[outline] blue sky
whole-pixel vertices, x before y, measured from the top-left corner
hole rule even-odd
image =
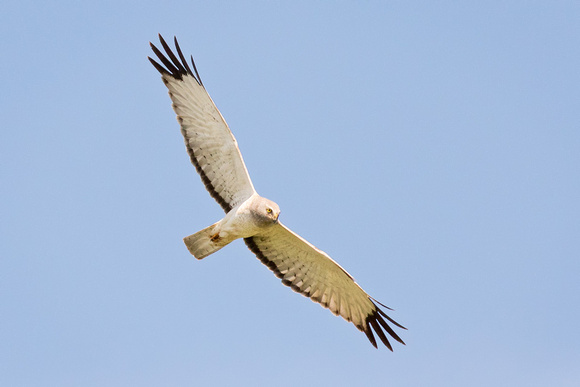
[[[0,150],[0,384],[13,386],[372,385],[415,386],[577,386],[580,382],[579,242],[580,232],[580,6],[578,2],[291,2],[56,2],[5,1],[0,4],[2,117]],[[158,33],[179,38],[183,52],[194,56],[205,85],[234,132],[257,190],[282,206],[282,222],[334,257],[376,299],[396,309],[391,316],[410,329],[400,334],[408,345],[375,350],[354,327],[286,287],[238,241],[203,261],[192,259],[181,239],[221,218],[222,212],[205,191],[188,159],[164,85],[146,58]]]

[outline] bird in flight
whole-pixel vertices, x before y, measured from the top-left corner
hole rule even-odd
[[[150,42],[151,47],[158,61],[148,57],[153,66],[161,73],[162,80],[167,88],[184,138],[187,151],[205,187],[226,213],[223,219],[204,229],[184,238],[185,245],[194,257],[201,260],[237,239],[242,238],[249,249],[286,285],[352,323],[365,334],[373,346],[378,347],[373,330],[386,347],[392,350],[387,334],[401,344],[405,344],[389,324],[406,329],[387,315],[379,306],[390,309],[367,294],[341,266],[320,250],[282,224],[279,219],[280,209],[276,203],[260,196],[255,190],[233,134],[203,85],[192,56],[189,67],[175,37],[174,41],[176,54],[159,34],[160,42],[165,54]]]

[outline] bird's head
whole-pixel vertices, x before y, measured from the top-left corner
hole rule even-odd
[[[273,224],[277,222],[280,213],[280,209],[278,205],[274,202],[270,200],[265,198],[261,198],[261,202],[259,206],[258,212],[265,222],[271,223]]]

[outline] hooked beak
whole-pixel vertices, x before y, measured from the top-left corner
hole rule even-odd
[[[279,211],[276,215],[275,219],[277,222],[280,215],[280,213]]]

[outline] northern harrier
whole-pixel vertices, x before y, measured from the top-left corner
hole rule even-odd
[[[387,321],[400,328],[406,329],[388,316],[376,304],[388,308],[368,295],[347,272],[326,254],[284,226],[279,220],[280,209],[277,204],[258,195],[253,186],[234,137],[224,119],[205,89],[192,58],[190,68],[175,38],[176,55],[160,35],[159,36],[165,55],[151,43],[151,47],[161,64],[148,58],[161,75],[171,98],[190,158],[206,188],[227,214],[222,220],[184,239],[187,249],[198,259],[204,258],[237,239],[242,238],[250,250],[286,285],[354,324],[360,331],[364,332],[373,346],[377,347],[373,329],[384,345],[393,351],[385,332],[397,341],[404,344],[402,340],[393,330]]]

